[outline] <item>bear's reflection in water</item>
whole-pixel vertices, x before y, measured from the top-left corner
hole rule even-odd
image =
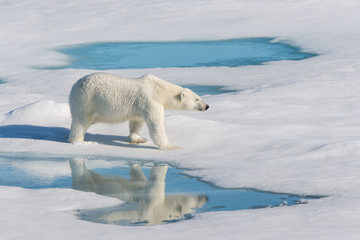
[[[87,169],[83,159],[70,159],[70,164],[72,172],[72,187],[78,190],[92,192],[102,195],[117,198],[127,203],[116,207],[91,210],[80,210],[80,217],[87,220],[104,223],[124,225],[151,225],[181,220],[191,217],[193,212],[207,203],[208,199],[206,195],[188,195],[184,194],[168,195],[165,194],[165,179],[168,165],[164,164],[152,166],[148,179],[144,174],[139,164],[133,164],[130,168],[130,179],[123,178],[118,176],[108,176],[99,174]]]

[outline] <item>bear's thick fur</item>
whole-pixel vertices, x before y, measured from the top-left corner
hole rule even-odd
[[[130,134],[129,139],[130,143],[142,143],[146,141],[139,136],[139,132],[145,121],[147,125],[153,142],[161,149],[173,149],[177,148],[170,144],[165,131],[164,122],[164,110],[187,110],[206,111],[209,107],[200,97],[189,89],[185,89],[177,85],[169,83],[159,78],[152,75],[145,75],[136,79],[125,78],[110,74],[104,73],[93,73],[82,78],[77,81],[72,88],[69,99],[72,118],[72,122],[69,140],[72,143],[84,141],[84,136],[90,125],[100,122],[107,123],[117,123],[129,121]]]

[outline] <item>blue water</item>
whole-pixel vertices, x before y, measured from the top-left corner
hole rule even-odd
[[[276,42],[271,38],[250,38],[246,39],[236,39],[213,41],[195,41],[173,42],[115,42],[91,43],[61,47],[55,50],[61,53],[68,55],[72,60],[66,65],[50,68],[53,69],[65,68],[86,69],[102,70],[115,69],[132,69],[155,68],[178,67],[217,67],[221,66],[230,67],[234,67],[246,65],[256,65],[271,61],[288,60],[299,60],[317,56],[314,53],[306,52],[295,46],[281,42]]]
[[[160,163],[137,160],[128,160],[102,157],[100,158],[93,157],[88,160],[80,160],[86,165],[80,167],[83,170],[79,173],[87,172],[92,174],[82,175],[77,172],[73,166],[70,169],[70,163],[74,162],[73,158],[61,157],[53,157],[25,155],[14,156],[10,155],[0,155],[0,185],[20,187],[30,189],[59,188],[73,188],[83,191],[94,191],[89,189],[97,189],[113,187],[114,182],[113,178],[108,184],[105,180],[109,177],[114,176],[129,179],[129,173],[130,165],[136,162],[139,163],[144,174],[148,178],[150,174],[151,168],[163,167],[164,163]],[[192,198],[196,197],[202,201],[202,204],[191,211],[180,216],[170,220],[166,219],[160,222],[156,222],[152,223],[143,219],[121,221],[111,222],[112,224],[129,225],[136,225],[155,224],[178,221],[191,218],[197,213],[213,211],[228,211],[298,204],[306,202],[306,199],[312,199],[318,197],[292,195],[288,194],[266,192],[249,189],[240,189],[235,188],[231,189],[218,187],[213,184],[188,175],[183,174],[183,170],[170,166],[166,171],[165,188],[165,196],[187,196],[187,198]],[[98,216],[110,215],[117,211],[122,218],[122,214],[127,213],[131,210],[136,212],[143,208],[133,203],[126,203],[110,208],[87,210],[79,210],[78,213],[79,218],[90,221],[104,223],[108,223]],[[96,168],[87,168],[86,164],[91,166],[92,161],[96,161]],[[89,176],[96,175],[97,180],[93,178],[84,180],[84,176]],[[118,167],[106,167],[114,165],[115,162]],[[111,195],[108,191],[106,196]],[[96,160],[103,160],[100,163]],[[119,200],[124,200],[120,196]],[[46,166],[44,175],[44,166]]]
[[[182,87],[191,89],[194,92],[200,96],[207,95],[217,95],[227,93],[231,93],[238,92],[238,90],[230,89],[226,89],[225,86],[215,85],[182,85]]]

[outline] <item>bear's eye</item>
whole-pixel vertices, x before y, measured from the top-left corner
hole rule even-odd
[[[200,100],[198,99],[195,100],[196,102]]]

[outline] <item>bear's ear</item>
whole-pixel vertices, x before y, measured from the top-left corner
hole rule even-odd
[[[181,101],[183,101],[185,97],[185,92],[181,92],[179,95],[180,102]]]

